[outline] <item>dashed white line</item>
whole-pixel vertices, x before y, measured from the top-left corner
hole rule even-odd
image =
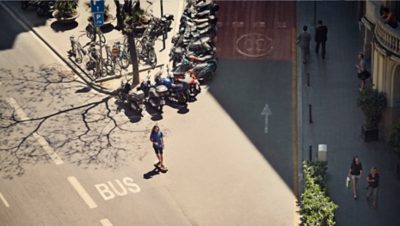
[[[32,136],[35,138],[49,156],[54,162],[57,165],[63,164],[63,161],[54,150],[43,137],[35,132]],[[29,120],[29,119],[26,114],[18,104],[15,99],[11,97],[12,98],[7,98],[7,102],[11,105],[12,108],[14,108],[17,115],[21,120]]]
[[[0,193],[0,198],[3,202],[8,209],[10,206],[9,204],[1,192]]]
[[[101,220],[100,219],[100,223],[103,225],[101,226],[113,226],[111,222],[106,218]]]
[[[70,185],[72,185],[79,195],[89,207],[90,208],[96,208],[97,206],[97,205],[91,197],[79,182],[76,177],[72,176],[71,176],[66,179],[72,184]]]

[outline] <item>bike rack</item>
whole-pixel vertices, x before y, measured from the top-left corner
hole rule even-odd
[[[165,65],[163,64],[159,64],[159,65],[154,66],[156,67],[149,67],[142,69],[139,70],[139,72],[148,71],[149,69],[153,69],[157,68],[162,67]]]

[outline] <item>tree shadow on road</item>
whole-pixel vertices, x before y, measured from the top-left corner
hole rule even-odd
[[[80,93],[74,91],[84,88],[86,84],[75,79],[73,73],[58,64],[41,66],[38,68],[26,66],[17,70],[0,69],[0,80],[3,84],[7,96],[0,98],[0,134],[3,138],[0,144],[0,174],[5,178],[11,179],[15,176],[20,176],[24,174],[27,165],[48,162],[49,157],[37,141],[37,137],[42,137],[64,161],[85,168],[107,168],[115,169],[133,159],[142,160],[146,154],[142,147],[152,126],[148,123],[136,122],[133,130],[131,120],[116,111],[117,106],[112,103],[113,96],[101,94],[96,92]],[[15,97],[15,101],[11,101],[11,92]],[[21,113],[20,107],[26,116]]]

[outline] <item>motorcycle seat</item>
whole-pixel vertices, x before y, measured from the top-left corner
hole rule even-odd
[[[185,86],[181,83],[177,83],[179,84],[172,84],[171,87],[175,89],[181,89]]]
[[[158,85],[156,88],[157,93],[162,94],[166,93],[168,90],[168,88],[164,85]]]
[[[202,68],[208,66],[208,63],[200,63],[196,65],[196,68]]]

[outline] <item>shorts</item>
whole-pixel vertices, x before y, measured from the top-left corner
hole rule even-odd
[[[361,177],[361,175],[351,175],[351,177],[353,180],[358,179],[362,178]]]
[[[366,71],[360,72],[362,73],[358,73],[358,78],[363,81],[364,81],[370,78],[370,76],[371,76],[369,72],[365,70]]]
[[[156,154],[163,154],[163,147],[158,145],[153,145],[153,148]]]

